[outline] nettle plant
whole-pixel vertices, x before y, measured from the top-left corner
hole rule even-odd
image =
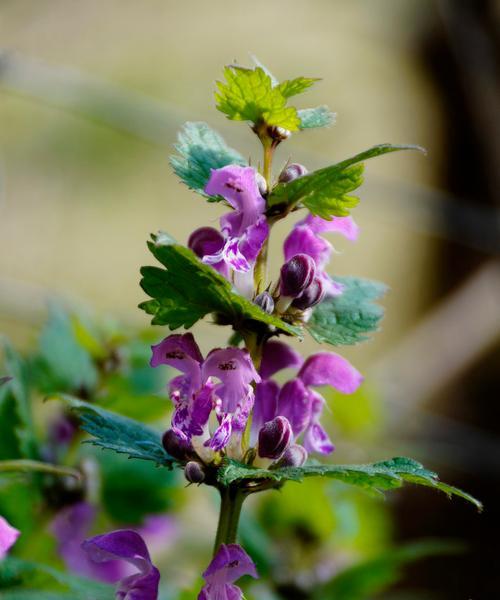
[[[183,469],[188,482],[215,487],[222,497],[213,557],[203,575],[205,583],[198,597],[203,600],[235,600],[243,596],[235,583],[242,575],[258,576],[253,560],[237,542],[238,523],[244,500],[252,494],[280,488],[289,480],[299,482],[309,477],[327,477],[377,493],[397,488],[405,482],[431,487],[480,505],[473,497],[438,480],[438,476],[412,459],[399,457],[371,464],[352,465],[318,462],[318,458],[330,455],[335,447],[320,421],[326,402],[318,390],[328,385],[345,394],[354,393],[364,378],[343,356],[326,349],[304,358],[286,342],[310,334],[317,342],[335,346],[358,344],[377,329],[384,310],[374,302],[385,292],[384,284],[353,277],[332,277],[326,272],[333,249],[323,234],[336,233],[355,241],[359,229],[349,213],[360,201],[352,194],[361,185],[365,159],[400,150],[421,150],[418,146],[382,144],[312,173],[297,163],[288,164],[276,176],[271,169],[276,149],[297,131],[332,125],[335,116],[324,106],[299,110],[289,104],[290,99],[309,89],[317,79],[300,77],[280,83],[261,65],[252,69],[228,66],[216,93],[217,107],[230,120],[247,122],[263,146],[261,168],[257,170],[205,123],[188,122],[181,132],[171,164],[183,183],[208,201],[228,208],[220,219],[220,229],[204,226],[193,231],[185,247],[164,232],[153,236],[148,248],[161,265],[143,267],[141,285],[150,298],[139,306],[151,316],[153,325],[190,329],[209,314],[217,326],[228,328],[228,345],[202,355],[192,333],[172,333],[152,348],[151,367],[167,365],[179,373],[169,382],[169,395],[174,407],[171,428],[162,436],[141,424],[79,400],[71,401],[95,444],[165,467]],[[121,581],[116,597],[132,600],[156,600],[160,576],[140,535],[122,529],[86,540],[84,548],[95,561],[122,559],[138,567],[138,573]],[[268,275],[268,246],[273,225],[300,210],[302,219],[292,225],[283,245],[283,264],[278,274]],[[273,376],[282,369],[294,369],[295,376],[280,387]]]

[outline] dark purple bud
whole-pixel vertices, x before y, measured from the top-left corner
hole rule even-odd
[[[290,298],[295,298],[301,294],[311,283],[315,277],[316,269],[313,258],[305,254],[296,254],[291,259],[281,267],[280,290],[281,295]]]
[[[273,141],[279,143],[287,139],[291,136],[291,132],[283,127],[275,126],[270,126],[267,130],[268,135],[272,138]]]
[[[182,461],[187,460],[192,451],[192,446],[186,437],[182,433],[178,434],[174,429],[169,429],[164,434],[162,440],[163,447],[169,455],[175,459]]]
[[[224,238],[220,232],[214,228],[210,227],[202,227],[195,230],[190,236],[188,242],[188,246],[197,256],[201,258],[207,255],[211,255],[216,254],[221,250],[225,243]]]
[[[284,169],[279,176],[278,182],[283,183],[288,183],[294,180],[307,174],[308,172],[306,167],[298,163],[291,163]]]
[[[297,297],[292,301],[292,307],[296,308],[300,310],[305,310],[314,306],[321,302],[323,300],[325,293],[323,282],[320,278],[314,278],[311,284]]]
[[[293,438],[292,428],[287,418],[282,416],[278,416],[271,421],[265,423],[259,431],[258,442],[258,455],[262,458],[267,458],[275,460],[279,458],[289,446]]]
[[[279,462],[279,467],[299,467],[303,465],[306,461],[308,457],[308,453],[306,449],[302,446],[297,444],[291,444],[284,453]]]
[[[274,301],[271,295],[266,290],[260,294],[254,299],[254,303],[258,306],[265,312],[269,314],[272,314],[274,310]]]
[[[185,476],[188,482],[192,483],[199,484],[203,482],[205,478],[205,474],[202,465],[195,461],[191,461],[186,464],[184,471]]]

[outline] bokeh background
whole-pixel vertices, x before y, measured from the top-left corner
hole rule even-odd
[[[367,0],[263,1],[85,0],[0,0],[0,328],[21,348],[31,348],[51,298],[143,328],[149,321],[135,306],[144,298],[138,284],[140,265],[152,263],[144,244],[150,232],[165,228],[183,242],[195,227],[216,222],[222,211],[181,187],[167,162],[178,129],[185,120],[204,120],[256,162],[259,148],[245,125],[227,121],[214,107],[214,83],[226,63],[248,64],[252,52],[281,79],[303,75],[323,78],[308,95],[303,107],[326,103],[338,114],[333,128],[294,135],[278,154],[277,167],[290,157],[314,170],[380,142],[417,143],[427,148],[429,154],[400,153],[369,162],[355,217],[362,230],[357,244],[337,240],[334,273],[359,275],[388,282],[391,290],[385,301],[387,313],[383,329],[371,343],[344,352],[368,379],[356,398],[333,398],[331,422],[338,448],[336,460],[356,462],[407,453],[439,471],[443,478],[473,493],[485,503],[485,513],[425,490],[409,489],[390,495],[381,518],[377,504],[367,507],[382,524],[364,538],[365,551],[390,538],[394,543],[431,536],[465,541],[468,550],[459,556],[431,558],[412,567],[390,598],[411,598],[400,590],[414,589],[441,600],[493,598],[500,588],[499,551],[494,532],[499,500],[500,445],[499,432],[500,283],[498,194],[500,171],[499,5],[496,1]],[[202,527],[204,544],[212,535],[209,511],[215,510],[200,489],[191,500],[191,536]],[[197,328],[203,350],[225,342],[220,332],[206,324]],[[272,269],[280,267],[283,222],[272,239]],[[300,350],[310,353],[314,344],[305,341]],[[297,495],[288,502],[302,504]]]

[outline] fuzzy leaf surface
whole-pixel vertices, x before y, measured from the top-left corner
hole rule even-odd
[[[290,207],[296,206],[299,202],[313,214],[329,220],[334,216],[348,216],[350,209],[357,205],[360,199],[349,194],[355,190],[362,184],[363,164],[364,160],[400,150],[424,150],[418,146],[412,145],[402,145],[380,144],[334,165],[320,169],[290,182],[278,184],[271,193],[268,199],[268,206],[284,204]]]
[[[142,423],[106,410],[98,406],[64,395],[63,398],[80,418],[82,429],[94,437],[89,443],[120,453],[126,454],[131,458],[146,460],[154,462],[158,465],[172,467],[173,461],[162,446],[160,434]]]
[[[298,110],[298,115],[300,119],[300,129],[305,129],[329,127],[335,123],[336,118],[336,114],[330,111],[328,107],[324,105],[318,107]]]
[[[307,464],[302,467],[288,467],[273,469],[266,469],[256,468],[230,460],[226,462],[219,472],[219,482],[225,485],[244,480],[263,480],[267,479],[279,483],[289,480],[299,482],[308,477],[327,477],[374,492],[382,492],[400,487],[406,482],[433,488],[444,492],[449,496],[456,495],[472,503],[481,511],[483,505],[473,497],[459,489],[439,481],[437,474],[424,468],[421,464],[411,458],[397,457],[392,459],[371,464],[351,465],[339,465]]]
[[[384,309],[373,301],[384,295],[388,287],[379,282],[366,279],[351,277],[336,277],[335,281],[344,285],[344,291],[340,296],[327,298],[315,308],[307,325],[308,330],[316,341],[320,343],[328,343],[332,345],[352,345],[370,338],[365,334],[377,331],[379,323],[383,316]]]
[[[267,314],[254,304],[234,291],[230,283],[210,266],[203,264],[190,249],[177,244],[167,234],[159,233],[148,245],[152,253],[166,269],[155,267],[142,267],[141,272],[142,276],[141,285],[143,290],[154,299],[143,303],[139,306],[153,317],[152,324],[168,325],[171,330],[181,327],[190,328],[199,320],[211,313],[221,315],[238,330],[249,320],[258,325],[272,326],[291,335],[301,335],[300,329],[286,323],[277,317]]]
[[[224,69],[226,82],[217,82],[218,89],[216,93],[217,109],[226,115],[230,120],[246,121],[257,123],[263,121],[268,125],[282,127],[292,132],[299,128],[300,122],[297,111],[294,107],[287,107],[287,98],[277,86],[273,87],[271,77],[260,67],[252,69],[231,66]]]
[[[210,176],[211,169],[218,169],[231,164],[245,166],[247,162],[239,152],[228,146],[221,136],[204,122],[186,122],[179,133],[177,142],[174,147],[178,154],[170,156],[170,162],[177,176],[191,189],[204,196],[211,201],[218,201],[222,198],[208,196],[204,190]]]

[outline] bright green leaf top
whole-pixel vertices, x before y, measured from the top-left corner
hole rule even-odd
[[[329,220],[334,216],[349,216],[349,209],[353,208],[359,201],[357,197],[348,195],[362,184],[363,165],[362,161],[391,152],[409,149],[423,151],[421,147],[413,145],[401,145],[381,144],[373,147],[339,163],[313,172],[287,183],[278,184],[273,190],[268,199],[268,206],[284,204],[290,207],[296,206],[299,202],[313,214]]]
[[[240,67],[230,66],[223,69],[227,83],[217,82],[218,89],[216,93],[217,109],[224,113],[230,120],[247,121],[255,124],[264,122],[268,125],[282,127],[290,131],[299,130],[300,122],[297,111],[294,107],[286,107],[288,96],[302,92],[312,84],[314,80],[302,78],[274,86],[270,76],[260,67],[253,69],[247,69]]]
[[[384,309],[373,301],[381,297],[388,290],[384,284],[366,279],[351,277],[336,277],[336,281],[344,285],[344,291],[340,296],[327,298],[315,308],[306,327],[317,342],[321,343],[325,342],[334,345],[351,345],[368,339],[367,333],[377,331],[379,323],[384,313]]]
[[[90,404],[72,397],[63,396],[63,398],[79,416],[82,422],[82,429],[93,436],[92,444],[121,453],[126,454],[131,458],[153,461],[159,465],[171,467],[173,461],[165,451],[161,443],[160,434],[139,422],[106,410],[94,404]]]
[[[175,172],[185,184],[196,192],[205,196],[212,201],[217,201],[222,198],[208,196],[204,190],[210,176],[211,169],[218,169],[230,164],[246,166],[247,162],[240,153],[228,146],[222,137],[205,123],[201,122],[186,122],[178,136],[178,141],[175,147],[178,154],[170,156],[170,162]]]
[[[289,98],[295,95],[302,93],[312,86],[315,82],[320,80],[317,78],[313,78],[299,77],[291,80],[286,80],[276,86],[277,88],[285,98]]]
[[[448,485],[439,481],[437,474],[424,468],[420,463],[409,458],[397,457],[389,460],[371,464],[355,465],[322,465],[316,464],[299,467],[287,467],[270,470],[251,467],[231,460],[226,462],[218,474],[220,483],[227,485],[237,481],[266,479],[280,483],[288,480],[300,482],[307,477],[322,476],[339,480],[347,484],[358,486],[368,491],[380,493],[384,491],[401,487],[406,482],[433,488],[440,490],[449,496],[456,495],[474,504],[478,509],[482,511],[482,504],[470,495],[457,488]]]
[[[271,326],[292,335],[301,335],[300,329],[286,323],[277,317],[267,314],[256,305],[233,290],[231,284],[210,266],[203,264],[190,249],[177,244],[167,235],[163,233],[153,237],[153,242],[148,244],[152,254],[167,268],[143,267],[141,285],[144,291],[154,299],[143,303],[139,306],[149,314],[154,315],[152,324],[167,325],[173,330],[183,326],[189,328],[209,313],[217,313],[225,322],[230,323],[237,329],[243,329],[251,320],[254,327],[260,325]]]

